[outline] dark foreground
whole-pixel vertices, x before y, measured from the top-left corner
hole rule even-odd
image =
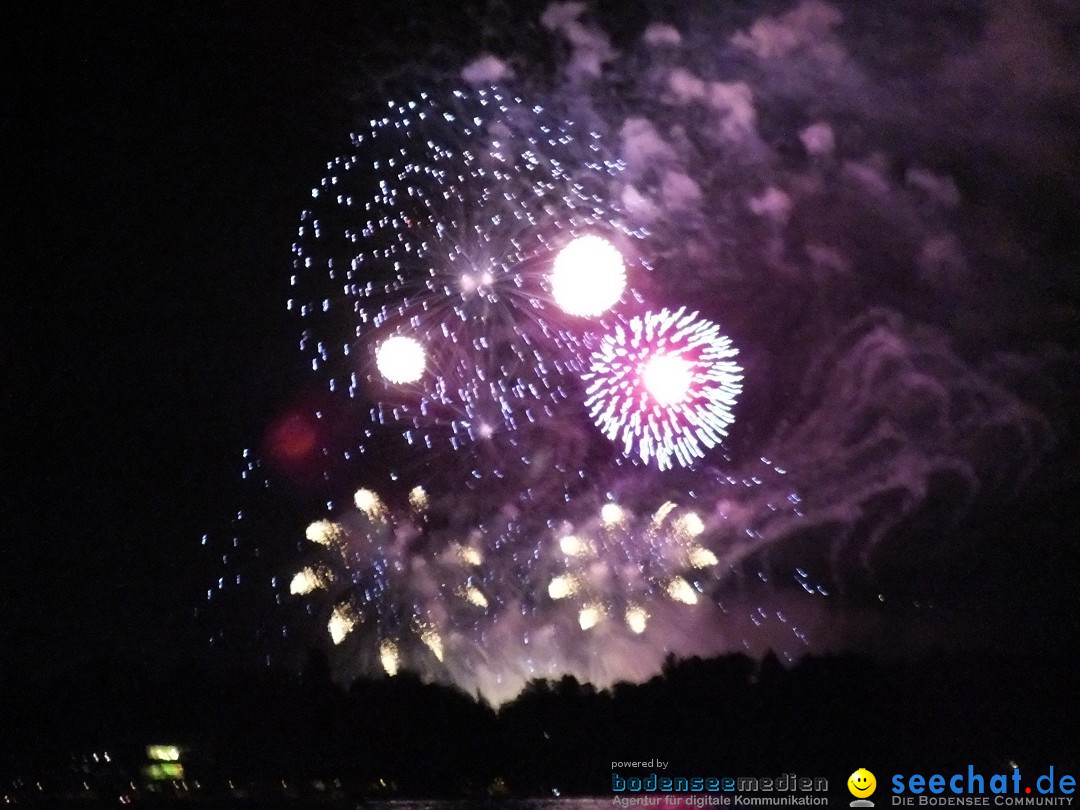
[[[743,656],[669,663],[662,675],[646,683],[599,691],[570,679],[532,682],[521,696],[497,710],[451,687],[422,683],[411,675],[356,682],[348,690],[332,683],[322,660],[316,655],[301,675],[271,670],[217,672],[192,666],[167,674],[106,665],[61,680],[5,679],[0,749],[0,801],[100,798],[108,803],[181,798],[226,805],[244,799],[252,806],[287,800],[313,804],[416,797],[610,796],[615,762],[658,758],[676,775],[758,775],[790,773],[841,780],[855,767],[871,763],[888,772],[948,772],[973,766],[986,773],[1006,772],[1016,763],[1030,774],[1054,765],[1059,772],[1080,772],[1080,698],[1074,666],[1068,657],[1013,659],[952,656],[893,665],[848,657],[813,657],[787,670],[772,658],[759,664]],[[150,752],[150,743],[171,746]]]

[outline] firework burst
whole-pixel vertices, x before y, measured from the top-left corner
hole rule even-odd
[[[494,89],[454,93],[441,101],[425,95],[407,104],[390,103],[386,116],[372,120],[367,132],[353,136],[354,153],[331,160],[303,215],[294,251],[293,297],[288,306],[305,320],[300,346],[331,389],[368,403],[372,422],[397,428],[409,443],[429,450],[441,444],[456,449],[551,420],[570,393],[582,368],[581,319],[609,309],[624,295],[625,271],[619,249],[634,239],[607,200],[620,164],[604,157],[597,134]],[[566,274],[578,275],[577,296],[567,291]]]
[[[353,510],[311,524],[307,537],[323,549],[290,579],[290,599],[326,596],[325,629],[334,645],[355,649],[363,670],[377,665],[392,675],[401,665],[431,672],[443,667],[459,682],[468,668],[499,670],[486,650],[488,640],[514,631],[527,650],[530,671],[591,670],[576,640],[591,634],[631,641],[671,625],[682,611],[694,611],[720,573],[721,551],[700,540],[705,524],[695,510],[668,501],[654,513],[619,504],[577,461],[590,443],[582,404],[611,437],[617,413],[645,461],[688,464],[723,435],[740,382],[731,346],[712,323],[665,310],[616,328],[615,339],[595,337],[596,319],[639,295],[627,290],[628,272],[645,266],[632,247],[644,234],[628,232],[607,203],[619,165],[601,159],[597,136],[492,90],[397,106],[354,141],[357,154],[332,161],[301,220],[293,287],[308,298],[289,302],[306,320],[301,344],[332,389],[364,402],[372,420],[365,441],[393,429],[433,460],[462,449],[489,448],[496,476],[481,486],[474,467],[466,502],[458,489],[409,493],[409,507],[393,507],[368,488],[356,492]],[[507,479],[501,470],[515,457],[530,474]],[[601,390],[609,396],[612,412],[599,420]],[[644,420],[629,412],[636,384]],[[567,451],[557,440],[569,431],[575,435]]]
[[[401,666],[468,684],[477,675],[464,672],[474,666],[505,673],[515,655],[528,662],[531,674],[574,671],[587,678],[599,676],[582,640],[602,639],[605,644],[631,644],[671,634],[695,616],[715,610],[711,595],[757,544],[758,533],[741,531],[748,518],[723,500],[712,514],[702,514],[695,505],[668,500],[648,507],[640,496],[622,503],[591,488],[572,497],[523,496],[516,507],[505,499],[501,508],[476,519],[457,510],[452,498],[431,502],[426,492],[413,490],[408,505],[393,506],[372,490],[360,489],[349,508],[307,527],[308,550],[305,562],[288,581],[288,599],[305,601],[322,620],[322,635],[349,657],[357,671],[393,673]],[[717,482],[716,492],[746,499],[749,481]],[[494,657],[488,647],[493,636],[509,641],[509,632],[517,641]],[[772,507],[750,519],[764,530],[779,513]]]
[[[1060,393],[1031,384],[1063,356],[1029,352],[1030,338],[970,341],[971,334],[998,334],[996,320],[978,321],[961,300],[995,301],[970,282],[984,278],[984,210],[971,207],[951,178],[925,169],[956,147],[924,126],[942,111],[912,117],[902,88],[926,86],[924,64],[865,101],[881,73],[845,41],[858,19],[837,27],[804,9],[752,23],[699,2],[687,8],[685,31],[656,19],[637,42],[613,47],[600,12],[575,3],[522,30],[546,54],[543,71],[524,53],[481,73],[526,76],[552,105],[541,110],[498,88],[441,94],[386,105],[326,169],[298,223],[289,309],[301,319],[304,356],[330,394],[306,395],[268,435],[268,465],[245,455],[246,501],[223,540],[208,541],[222,567],[205,596],[224,617],[212,639],[246,651],[253,639],[280,661],[321,643],[343,678],[413,669],[501,702],[533,678],[572,676],[600,685],[654,676],[667,656],[774,650],[788,660],[866,632],[847,610],[865,597],[894,616],[905,598],[947,579],[936,572],[969,508],[1010,494],[1047,454],[1054,434],[1038,404]],[[679,305],[719,310],[718,296],[739,309],[739,336],[769,380],[743,399],[741,359],[720,327]],[[725,440],[737,403],[750,423],[734,443]],[[949,333],[955,311],[964,314],[965,332]],[[647,295],[662,284],[668,310]],[[304,517],[290,514],[297,486]],[[824,56],[830,70],[805,70]],[[956,165],[977,178],[986,167]]]
[[[734,418],[731,411],[741,390],[742,368],[731,359],[738,353],[718,325],[682,308],[636,316],[601,339],[583,379],[587,382],[585,405],[592,419],[610,440],[621,442],[625,456],[635,455],[646,464],[654,460],[660,469],[670,468],[674,462],[687,467],[722,440]]]

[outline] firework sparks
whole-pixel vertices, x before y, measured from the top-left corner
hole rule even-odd
[[[335,607],[328,624],[328,631],[332,640],[335,645],[340,645],[355,626],[357,621],[349,608],[341,606]]]
[[[922,543],[896,551],[894,539],[924,504],[970,503],[974,492],[1016,479],[1010,463],[1035,460],[1046,446],[1044,425],[1008,386],[983,371],[1001,360],[961,358],[921,304],[905,312],[891,289],[911,290],[912,256],[930,299],[937,294],[931,276],[966,266],[958,217],[936,215],[938,201],[962,206],[957,189],[882,145],[882,164],[845,150],[845,140],[865,149],[872,126],[847,139],[839,129],[867,105],[850,97],[829,111],[829,94],[813,93],[816,124],[791,131],[792,89],[751,85],[798,71],[755,71],[726,83],[697,77],[684,56],[709,57],[688,45],[632,48],[562,96],[551,108],[587,111],[577,123],[495,89],[389,104],[326,170],[300,220],[289,308],[302,319],[301,349],[338,409],[303,437],[326,458],[321,517],[308,528],[304,562],[289,561],[273,595],[337,647],[337,660],[353,675],[410,668],[506,700],[533,677],[573,676],[599,684],[654,675],[667,655],[774,649],[789,659],[832,630],[828,594],[902,559],[909,571]],[[755,387],[754,421],[725,448],[744,380],[735,347],[718,326],[679,304],[720,309],[738,301],[736,330],[746,338],[747,368],[776,370],[775,383]],[[779,67],[785,56],[765,40],[784,28],[756,26],[722,41]],[[822,297],[794,310],[807,278],[823,279]],[[803,141],[806,165],[773,147]],[[730,48],[707,72],[731,73]],[[913,165],[902,183],[883,168]],[[845,50],[831,40],[823,50],[840,59]],[[792,53],[802,61],[818,53],[801,46]],[[231,586],[223,576],[207,598]],[[833,293],[851,309],[830,308]],[[645,294],[664,286],[663,302]]]
[[[732,359],[738,352],[715,324],[683,309],[638,315],[603,338],[591,358],[585,404],[591,417],[609,439],[621,442],[625,455],[635,455],[645,463],[655,460],[660,469],[670,468],[674,462],[687,467],[722,440],[734,418],[731,411],[741,390],[742,370]]]
[[[294,595],[306,595],[317,589],[327,587],[326,578],[312,568],[308,567],[295,574],[290,583],[290,593]]]
[[[623,257],[603,235],[628,232],[602,189],[621,168],[617,161],[604,158],[598,135],[493,88],[390,104],[384,116],[373,118],[367,131],[353,136],[355,152],[331,160],[304,213],[294,250],[293,296],[287,306],[305,321],[301,347],[331,389],[367,403],[373,425],[396,427],[408,444],[429,449],[440,444],[455,450],[474,442],[490,442],[553,419],[580,370],[575,333],[559,323],[559,307],[580,316],[602,313],[619,299],[627,283]]]
[[[647,611],[642,607],[638,605],[631,605],[626,610],[624,615],[626,623],[633,633],[639,635],[645,632],[648,623],[649,615]]]
[[[329,521],[321,520],[311,523],[306,530],[306,537],[309,541],[326,546],[330,545],[340,533],[340,527]]]

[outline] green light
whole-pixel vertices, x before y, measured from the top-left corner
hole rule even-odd
[[[180,758],[180,750],[177,746],[171,745],[148,745],[146,748],[147,757],[151,760],[158,762],[177,762]]]
[[[182,765],[177,762],[155,762],[144,767],[144,773],[147,778],[156,781],[164,781],[179,780],[184,778],[184,770]]]

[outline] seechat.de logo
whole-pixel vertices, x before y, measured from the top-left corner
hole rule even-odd
[[[867,798],[876,791],[877,784],[875,776],[869,770],[860,767],[850,775],[847,781],[849,791],[855,799],[850,803],[850,807],[873,807],[874,803]]]

